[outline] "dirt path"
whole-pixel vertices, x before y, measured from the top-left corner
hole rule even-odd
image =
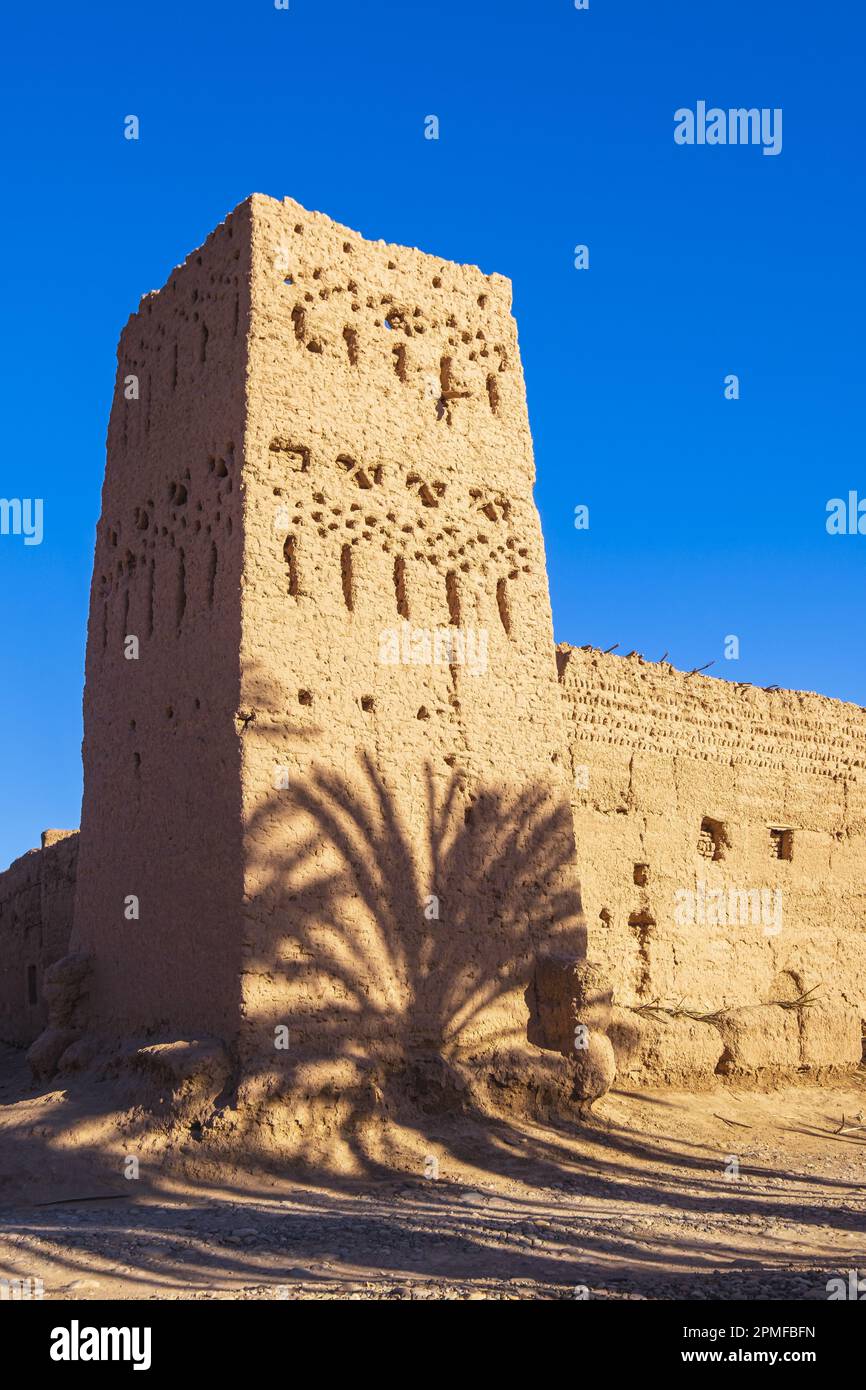
[[[725,1087],[708,1094],[613,1093],[600,1104],[593,1124],[565,1129],[502,1123],[479,1129],[455,1125],[393,1135],[390,1168],[379,1162],[371,1179],[336,1173],[302,1181],[263,1170],[243,1172],[207,1163],[207,1141],[169,1142],[159,1164],[143,1156],[137,1181],[122,1176],[130,1146],[119,1133],[105,1085],[26,1093],[18,1057],[9,1053],[0,1092],[0,1276],[40,1279],[50,1299],[391,1298],[575,1298],[585,1288],[591,1298],[827,1299],[827,1279],[855,1270],[866,1276],[866,1130],[836,1135],[842,1119],[866,1110],[866,1072],[830,1089],[796,1087],[768,1095]],[[424,1178],[431,1157],[438,1161],[438,1178]]]

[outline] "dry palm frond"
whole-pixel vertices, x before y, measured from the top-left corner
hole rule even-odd
[[[792,1001],[788,1000],[779,1000],[769,1001],[785,1009],[799,1009],[807,1007],[817,1001],[811,997],[821,985],[817,985],[803,994],[797,999]]]
[[[854,1123],[846,1123],[846,1118],[843,1112],[841,1126],[832,1133],[837,1135],[862,1131],[866,1131],[866,1124],[863,1123],[864,1115],[861,1110],[853,1117]]]
[[[649,1017],[653,1017],[661,1021],[667,1018],[689,1018],[696,1021],[715,1023],[721,1020],[729,1010],[723,1008],[708,1012],[701,1012],[685,1007],[685,1000],[681,999],[675,1006],[669,1007],[656,1000],[649,1004],[634,1007],[631,1011]]]

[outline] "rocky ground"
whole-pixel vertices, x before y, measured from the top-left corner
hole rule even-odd
[[[770,1094],[725,1085],[705,1094],[613,1092],[602,1100],[591,1123],[553,1128],[502,1121],[442,1124],[393,1134],[387,1163],[379,1156],[367,1171],[291,1174],[209,1157],[206,1134],[168,1137],[157,1157],[120,1130],[105,1083],[78,1082],[63,1090],[29,1086],[20,1054],[7,1052],[0,1087],[0,1277],[41,1279],[49,1299],[575,1299],[827,1299],[827,1279],[866,1271],[866,1129],[853,1128],[866,1110],[866,1071],[819,1088],[800,1085]],[[138,1177],[124,1177],[137,1150],[141,1155]]]

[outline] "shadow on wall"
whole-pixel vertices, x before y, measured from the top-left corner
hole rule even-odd
[[[101,1099],[105,1114],[132,1106],[140,1114],[132,1130],[150,1147],[161,1128],[172,1150],[192,1136],[246,1164],[294,1159],[320,1170],[395,1171],[404,1161],[388,1151],[388,1125],[394,1120],[426,1150],[437,1123],[476,1116],[489,1129],[492,1114],[576,1115],[570,1066],[559,1051],[543,1050],[531,1028],[531,984],[538,956],[545,948],[582,958],[585,946],[570,807],[550,783],[485,786],[456,768],[437,774],[429,760],[386,781],[368,754],[348,755],[345,773],[316,762],[316,746],[334,762],[329,730],[270,716],[281,691],[259,688],[252,707],[238,716],[238,736],[245,746],[245,784],[270,787],[244,825],[246,891],[234,940],[242,950],[241,965],[232,972],[233,1016],[225,1034],[205,1036],[178,1016],[168,1033],[154,1026],[117,1044],[87,1034],[58,1056],[61,1076],[83,1066],[119,1084]],[[266,779],[277,751],[293,768],[278,791]],[[493,1163],[498,1144],[490,1132],[478,1149]]]
[[[369,757],[361,754],[358,773],[347,777],[318,766],[267,797],[248,825],[250,892],[240,1046],[243,1101],[291,1099],[293,1111],[310,1107],[309,1123],[348,1130],[365,1116],[403,1114],[408,1108],[430,1113],[458,1113],[480,1105],[475,1080],[504,1100],[511,1087],[532,1088],[525,1062],[534,1052],[555,1089],[568,1075],[562,1057],[528,1047],[528,991],[538,953],[547,947],[583,956],[585,943],[575,874],[571,812],[547,787],[533,786],[515,792],[483,786],[471,791],[460,773],[437,779],[429,765],[399,793],[388,788]]]

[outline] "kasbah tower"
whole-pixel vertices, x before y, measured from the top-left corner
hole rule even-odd
[[[543,539],[532,495],[534,464],[509,281],[411,249],[371,241],[292,201],[250,196],[131,318],[121,337],[90,608],[85,688],[85,786],[73,949],[92,955],[88,1026],[100,1035],[222,1039],[244,1072],[270,1086],[348,1086],[372,1066],[432,1056],[463,1064],[527,1048],[534,965],[545,951],[580,957],[584,945]]]

